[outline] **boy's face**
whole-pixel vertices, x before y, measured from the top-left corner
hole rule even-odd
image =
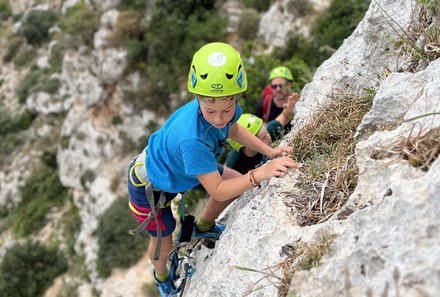
[[[223,128],[233,119],[236,109],[236,99],[225,99],[222,98],[213,100],[203,99],[199,99],[199,103],[202,114],[205,119],[213,126],[218,129]]]

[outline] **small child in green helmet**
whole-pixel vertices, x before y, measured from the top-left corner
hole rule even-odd
[[[289,169],[299,168],[298,163],[283,154],[292,152],[292,147],[284,146],[273,148],[236,123],[242,113],[238,100],[247,88],[247,79],[244,65],[238,51],[228,44],[216,42],[205,45],[194,54],[188,77],[188,90],[195,95],[195,99],[175,111],[162,127],[150,137],[148,146],[130,164],[128,177],[129,205],[133,215],[141,222],[141,230],[145,229],[151,236],[148,252],[149,257],[154,267],[154,278],[161,296],[171,296],[177,293],[177,289],[169,275],[167,264],[167,258],[172,248],[172,234],[176,225],[169,202],[178,194],[197,187],[205,189],[209,195],[208,201],[193,228],[192,238],[208,238],[217,240],[225,229],[225,225],[215,222],[220,213],[235,199],[244,192],[259,184],[263,180],[285,175]],[[245,175],[217,163],[228,136],[232,139],[271,158],[280,157]]]
[[[284,105],[284,111],[273,120],[265,124],[263,119],[251,114],[242,114],[237,123],[267,144],[270,145],[281,136],[285,125],[289,123],[292,119],[294,114],[295,105],[298,99],[298,94],[291,94]],[[227,154],[225,166],[234,169],[243,174],[255,168],[260,165],[264,164],[267,160],[266,156],[251,148],[246,147],[239,143],[229,138],[228,141],[232,148],[232,150]]]

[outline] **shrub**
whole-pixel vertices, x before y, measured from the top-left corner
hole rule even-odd
[[[251,40],[255,39],[258,29],[260,20],[260,16],[258,12],[254,9],[246,9],[243,13],[240,19],[238,26],[238,30],[237,32],[239,37],[245,40]]]
[[[93,41],[94,34],[99,27],[99,15],[95,12],[89,9],[87,5],[82,1],[67,9],[66,15],[58,23],[61,29],[68,34],[72,36],[73,40],[73,44],[80,45],[92,45]]]
[[[55,153],[45,153],[43,157],[44,164],[32,172],[30,177],[20,189],[21,200],[17,207],[12,211],[10,223],[14,233],[18,236],[26,236],[38,231],[45,225],[45,219],[47,214],[53,206],[60,205],[64,202],[69,195],[67,189],[62,186],[59,179],[56,162],[56,157]]]
[[[37,85],[40,78],[42,74],[42,72],[38,70],[30,70],[24,78],[18,85],[16,90],[16,94],[18,98],[20,103],[24,103],[26,100],[28,95],[31,88]]]
[[[145,11],[147,3],[145,0],[124,0],[118,5],[118,9],[122,11],[127,10]]]
[[[66,48],[66,45],[62,43],[61,38],[52,48],[50,53],[49,62],[49,63],[51,67],[51,72],[54,73],[59,72],[61,71],[63,56],[64,58],[64,52]]]
[[[0,21],[4,20],[11,16],[12,14],[11,8],[8,0],[0,0]]]
[[[322,16],[318,18],[317,22],[314,26],[313,30],[313,34],[320,47],[325,46],[329,46],[334,49],[339,48],[345,38],[347,38],[355,29],[369,7],[370,1],[358,0],[333,0],[329,8]]]
[[[247,7],[254,8],[259,11],[267,11],[270,7],[272,1],[270,0],[243,0],[243,4]]]
[[[52,283],[55,278],[67,270],[67,263],[65,257],[54,248],[48,248],[38,243],[28,242],[16,245],[7,251],[0,265],[0,290],[3,296],[13,297],[34,296],[43,296],[44,292]]]
[[[108,277],[111,273],[111,269],[116,268],[125,268],[129,267],[138,261],[146,251],[146,234],[136,236],[132,236],[127,232],[136,226],[137,222],[131,214],[128,205],[128,197],[121,199],[117,199],[105,212],[100,219],[99,225],[97,232],[99,247],[97,263],[97,271],[101,277]]]
[[[177,90],[180,84],[186,79],[187,73],[191,59],[195,51],[208,42],[221,41],[225,39],[225,33],[223,29],[217,29],[226,27],[226,19],[218,15],[216,9],[214,0],[203,1],[202,6],[198,3],[187,1],[160,0],[155,2],[152,13],[152,18],[149,24],[149,29],[146,33],[145,38],[145,43],[148,44],[148,52],[146,70],[147,75],[152,83],[149,87],[147,99],[159,98],[160,102],[169,101],[162,99],[169,96],[169,94]],[[159,107],[167,107],[163,105]]]
[[[33,60],[36,55],[36,51],[32,48],[27,48],[29,49],[26,49],[19,51],[18,55],[16,55],[13,61],[15,67],[20,68],[29,65]]]
[[[143,15],[141,12],[133,10],[127,10],[119,13],[118,18],[115,29],[113,34],[110,38],[110,43],[114,45],[124,46],[131,40],[137,40],[143,37],[146,30],[146,25],[143,20]]]
[[[26,39],[29,44],[39,44],[47,40],[48,36],[48,32],[49,28],[53,26],[57,19],[56,15],[53,11],[47,10],[46,11],[40,10],[33,10],[28,13],[23,22],[20,32],[22,36]]]
[[[287,3],[287,8],[290,14],[292,14],[297,17],[303,17],[311,13],[313,9],[312,5],[311,4],[308,0],[292,0]]]
[[[72,257],[75,256],[74,246],[76,241],[76,239],[81,227],[81,221],[78,209],[71,199],[69,199],[69,210],[67,214],[63,220],[63,229],[64,241],[67,247],[67,254]]]
[[[26,110],[22,113],[19,115],[17,119],[12,117],[6,113],[6,112],[1,109],[0,110],[0,136],[4,136],[10,133],[15,133],[28,128],[31,124],[34,119],[35,119],[36,115]]]
[[[417,0],[417,3],[422,6],[422,7],[428,11],[433,15],[437,14],[440,7],[440,2],[439,4],[437,0]]]
[[[40,90],[49,94],[55,94],[58,90],[60,86],[60,82],[59,79],[55,78],[53,79],[49,79],[44,82]]]
[[[6,62],[11,62],[14,58],[18,52],[23,43],[23,41],[22,37],[18,36],[14,36],[9,39],[8,39],[6,47],[7,49],[5,54],[3,57],[3,61]]]

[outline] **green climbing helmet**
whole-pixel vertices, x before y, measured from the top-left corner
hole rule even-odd
[[[240,125],[245,128],[254,135],[256,135],[260,129],[263,123],[262,119],[254,115],[247,113],[241,115],[237,122]],[[243,145],[229,138],[228,137],[228,141],[234,150],[239,151],[242,146],[243,148]]]
[[[278,66],[271,70],[269,77],[269,81],[270,81],[275,78],[284,78],[290,81],[294,80],[291,72],[287,67],[283,66]]]
[[[225,43],[217,42],[207,44],[198,50],[194,55],[188,77],[188,90],[195,94],[210,97],[223,97],[238,94],[244,92],[247,88],[247,78],[243,63],[239,53],[231,46]]]

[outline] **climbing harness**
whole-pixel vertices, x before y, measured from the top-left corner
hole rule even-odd
[[[134,229],[129,231],[130,234],[134,235],[138,234],[147,228],[147,227],[153,218],[156,224],[157,240],[156,247],[154,253],[154,260],[159,259],[160,250],[162,242],[162,233],[157,217],[157,213],[160,208],[165,208],[170,206],[170,202],[165,204],[166,199],[165,192],[154,189],[151,183],[148,178],[144,162],[146,155],[145,149],[136,159],[134,164],[130,170],[129,175],[130,181],[134,186],[139,187],[145,187],[146,197],[151,207],[151,211],[149,214],[145,214],[137,210],[129,200],[129,207],[135,214],[146,217],[145,220]],[[161,192],[157,203],[155,203],[155,197],[154,192]],[[141,183],[136,183],[132,176],[133,172],[138,179]]]
[[[181,203],[181,211],[180,228],[175,247],[169,254],[168,259],[170,262],[170,274],[169,272],[170,281],[177,287],[171,295],[176,296],[180,292],[181,297],[185,288],[190,283],[190,279],[195,270],[195,263],[191,255],[194,248],[200,241],[200,239],[193,244],[190,243],[194,226],[195,218],[190,215],[184,216],[184,194],[182,194]],[[144,221],[138,225],[135,229],[128,231],[133,235],[138,234],[147,228],[150,222],[154,219],[156,223],[157,241],[156,247],[154,253],[154,260],[159,259],[161,245],[162,243],[162,232],[158,223],[157,214],[159,210],[171,206],[171,200],[167,204],[165,192],[154,188],[149,180],[146,170],[145,164],[146,152],[144,151],[139,156],[135,157],[134,163],[129,172],[130,182],[137,187],[145,187],[146,196],[150,206],[152,206],[152,211],[148,214],[140,212],[129,200],[129,207],[137,216],[145,217]],[[157,203],[155,203],[155,191],[159,196]],[[134,174],[141,183],[136,183],[133,177]]]

